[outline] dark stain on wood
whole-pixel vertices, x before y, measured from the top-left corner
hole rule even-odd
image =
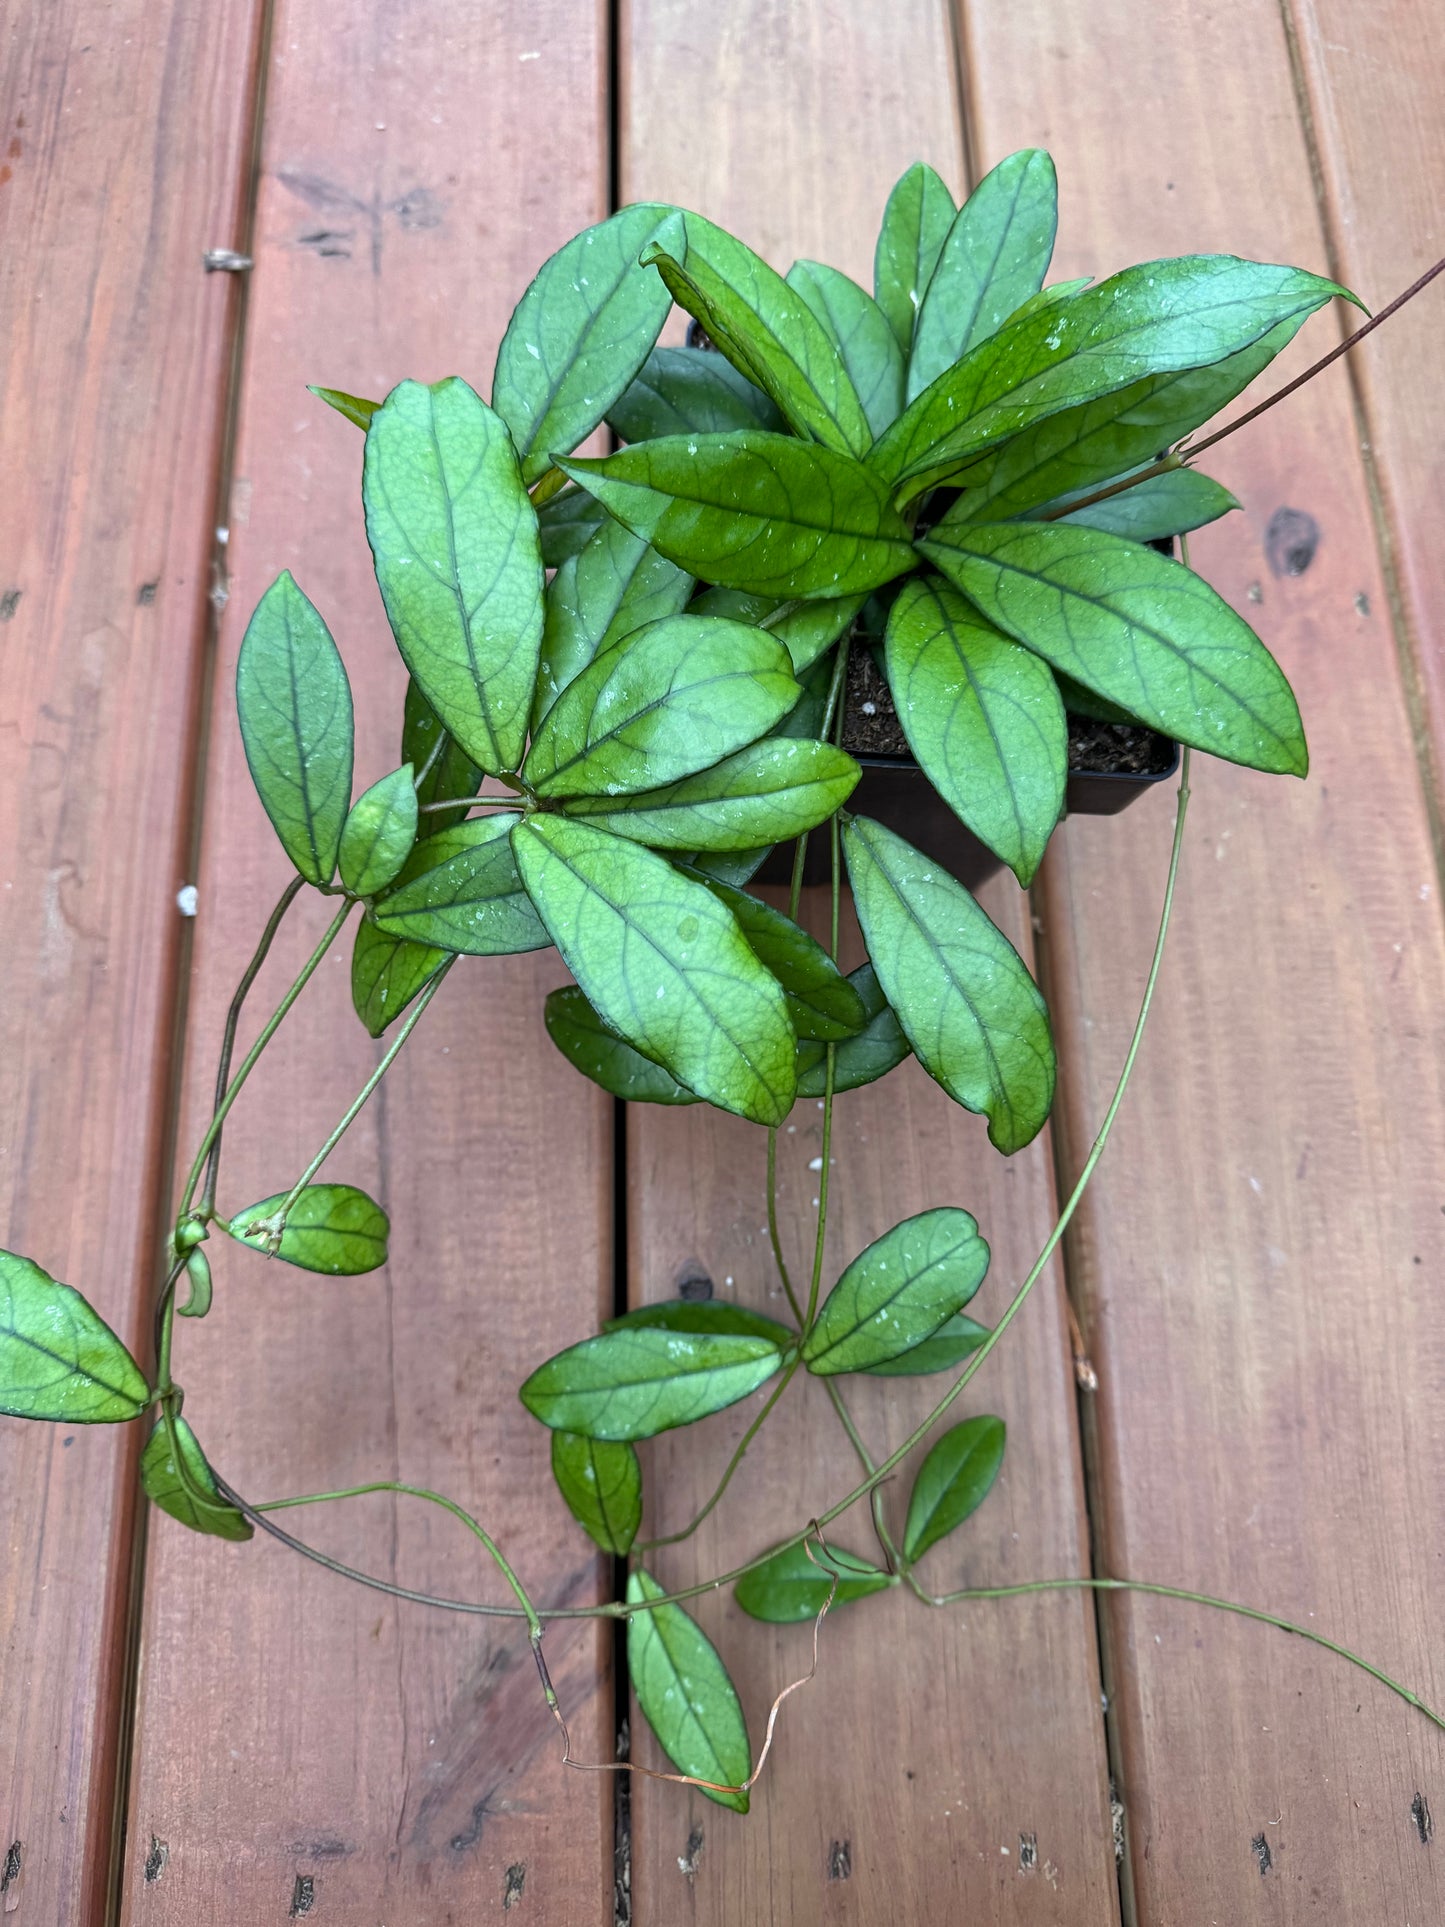
[[[691,1886],[695,1881],[705,1843],[705,1833],[701,1824],[694,1823],[688,1834],[684,1855],[680,1857],[678,1862],[679,1868]]]
[[[523,1861],[510,1865],[506,1870],[504,1883],[503,1902],[504,1911],[510,1911],[523,1895],[526,1875],[526,1865]]]
[[[3,1864],[0,1868],[0,1895],[4,1895],[19,1877],[23,1859],[23,1842],[18,1839],[11,1843],[6,1853]]]
[[[1255,1854],[1261,1878],[1269,1874],[1273,1865],[1273,1856],[1265,1834],[1261,1832],[1255,1836],[1251,1842],[1251,1851]]]
[[[1428,1802],[1423,1794],[1417,1790],[1411,1803],[1410,1813],[1421,1844],[1428,1845],[1433,1835],[1433,1820]]]
[[[13,618],[23,593],[20,588],[13,588],[0,593],[0,621],[8,622]]]
[[[169,1857],[168,1843],[160,1839],[153,1833],[151,1837],[149,1850],[144,1863],[143,1876],[146,1884],[154,1884],[159,1881],[163,1874]]]
[[[309,1915],[315,1904],[315,1881],[313,1876],[298,1874],[295,1878],[289,1912],[289,1917],[293,1919]]]
[[[1319,546],[1321,532],[1317,520],[1307,512],[1285,506],[1276,510],[1267,525],[1265,537],[1266,556],[1272,573],[1277,577],[1300,577],[1310,567]]]
[[[828,1858],[828,1881],[848,1881],[851,1876],[851,1841],[846,1840],[833,1840],[830,1846]]]

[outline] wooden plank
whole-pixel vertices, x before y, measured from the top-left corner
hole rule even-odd
[[[1199,759],[1174,944],[1137,1076],[1070,1259],[1099,1373],[1096,1526],[1105,1568],[1262,1604],[1350,1644],[1439,1702],[1438,1482],[1431,1481],[1445,1354],[1432,1307],[1442,1259],[1442,955],[1431,851],[1344,379],[1336,374],[1207,460],[1247,509],[1194,543],[1194,564],[1258,625],[1298,687],[1315,759],[1307,784],[1284,783]],[[1441,1872],[1411,1813],[1416,1794],[1437,1801],[1439,1746],[1421,1719],[1340,1662],[1253,1625],[1143,1599],[1111,1611],[1130,1861],[1139,1921],[1282,1919],[1357,1923],[1441,1917]],[[1064,191],[1059,276],[1202,247],[1323,267],[1325,255],[1279,13],[1265,3],[1155,9],[1144,34],[1134,5],[1103,0],[1081,36],[1073,8],[1033,0],[1019,9],[966,8],[963,39],[982,158],[1037,140],[1055,151]],[[1041,889],[1051,993],[1066,1052],[1060,1125],[1066,1168],[1077,1168],[1123,1049],[1157,914],[1171,824],[1162,798],[1117,821],[1068,824]],[[1307,512],[1321,530],[1316,556],[1297,578],[1271,569],[1267,529],[1281,506]],[[1316,324],[1279,373],[1299,369],[1330,333]]]
[[[68,0],[12,13],[0,75],[1,338],[5,341],[3,485],[0,489],[0,893],[7,990],[0,1016],[0,1240],[83,1290],[127,1339],[145,1350],[180,920],[174,896],[185,875],[191,739],[207,620],[212,517],[236,290],[232,277],[204,273],[203,250],[236,242],[250,122],[256,7],[195,8],[175,0]],[[0,1572],[0,1911],[21,1921],[99,1922],[109,1886],[133,1533],[136,1428],[56,1428],[0,1420],[5,1469]]]
[[[290,565],[331,623],[350,667],[359,721],[357,788],[395,765],[403,680],[371,574],[358,497],[363,438],[304,392],[313,379],[374,396],[400,377],[464,373],[484,389],[509,308],[548,252],[605,209],[605,16],[590,0],[410,15],[370,0],[283,0],[275,17],[237,469],[233,567],[212,743],[183,1143],[199,1134],[226,998],[287,869],[251,792],[228,693],[245,616],[277,570]],[[280,1920],[309,1911],[344,1922],[499,1919],[523,1895],[529,1918],[560,1923],[611,1920],[611,1782],[562,1772],[556,1735],[516,1622],[480,1622],[397,1604],[331,1577],[270,1542],[230,1548],[157,1522],[147,1583],[124,1913],[126,1921]],[[439,1488],[482,1515],[545,1604],[596,1600],[610,1581],[551,1489],[547,1437],[518,1406],[514,1389],[538,1353],[591,1332],[611,1298],[611,1104],[577,1079],[545,1039],[540,1004],[556,958],[463,962],[330,1168],[380,1196],[393,1216],[393,1261],[379,1274],[336,1284],[218,1252],[216,1312],[177,1348],[190,1419],[237,1489],[258,1496],[396,1476]],[[292,1180],[379,1056],[350,1012],[345,942],[228,1126],[221,1204],[233,1209]],[[378,1500],[293,1517],[303,1536],[380,1575],[466,1598],[506,1598],[498,1577],[455,1521],[427,1506]],[[552,1636],[548,1652],[581,1749],[592,1759],[612,1750],[610,1637],[590,1622]],[[258,1024],[321,924],[298,916],[255,995]]]
[[[1094,1923],[1116,1919],[1116,1890],[1091,1617],[1076,1598],[944,1616],[893,1594],[842,1613],[824,1627],[820,1681],[787,1702],[775,1751],[746,1820],[680,1789],[638,1779],[631,1788],[636,1922],[967,1918]],[[623,196],[673,198],[731,226],[784,269],[796,253],[821,257],[868,281],[875,228],[890,184],[914,158],[930,158],[957,186],[961,148],[946,20],[932,5],[853,10],[845,38],[827,9],[752,5],[712,11],[670,0],[632,0],[621,44]],[[912,1066],[838,1103],[826,1278],[893,1221],[928,1205],[956,1201],[975,1211],[996,1254],[980,1317],[995,1313],[1036,1252],[1054,1212],[1047,1146],[1005,1163],[988,1150],[982,1130]],[[668,1297],[686,1277],[708,1276],[718,1295],[777,1310],[764,1218],[764,1133],[700,1109],[673,1113],[639,1108],[629,1116],[629,1274],[634,1299]],[[967,1539],[935,1556],[938,1584],[1077,1568],[1086,1551],[1073,1402],[1057,1281],[1041,1289],[1017,1343],[991,1367],[966,1409],[1001,1411],[1011,1426],[1006,1477]],[[691,1541],[653,1556],[665,1581],[685,1584],[734,1565],[855,1483],[854,1459],[819,1387],[806,1383],[780,1408],[719,1509]],[[720,1596],[698,1609],[734,1671],[758,1745],[773,1694],[807,1668],[807,1629],[765,1630]],[[649,1450],[650,1533],[679,1529],[709,1494],[752,1406]],[[806,1103],[782,1137],[782,1209],[790,1261],[798,1267],[812,1238],[820,1114]],[[928,1386],[894,1379],[849,1394],[877,1449],[898,1443],[929,1405]],[[1023,899],[1013,887],[990,889],[987,903],[1017,943],[1027,944]],[[870,1549],[866,1517],[840,1522],[840,1543]],[[1023,1835],[1038,1843],[1034,1870],[1019,1861]],[[890,1494],[896,1523],[907,1483]]]

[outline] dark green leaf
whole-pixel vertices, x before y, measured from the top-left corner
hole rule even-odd
[[[699,1101],[694,1093],[677,1082],[668,1071],[641,1054],[602,1021],[579,988],[572,985],[549,993],[543,1010],[548,1035],[576,1069],[613,1096],[629,1101],[669,1104],[690,1104]]]
[[[765,1339],[785,1353],[796,1344],[796,1334],[778,1321],[744,1306],[716,1299],[690,1300],[680,1298],[643,1305],[605,1323],[604,1330],[635,1329],[661,1329],[690,1334],[739,1335]]]
[[[375,903],[373,914],[383,932],[422,944],[470,955],[504,955],[547,947],[548,937],[522,886],[508,838],[518,816],[500,811],[423,839],[415,848],[395,885]]]
[[[1055,671],[1055,677],[1066,712],[1100,721],[1129,724],[1135,720],[1122,708],[1105,700],[1060,672]]]
[[[814,601],[782,600],[738,589],[712,588],[694,598],[688,613],[725,616],[765,628],[788,648],[795,674],[801,677],[850,627],[866,599],[861,595]]]
[[[0,1250],[0,1414],[73,1423],[119,1422],[137,1417],[149,1401],[149,1385],[126,1348],[77,1290],[56,1281],[29,1259]]]
[[[533,713],[534,732],[559,694],[598,654],[646,624],[680,613],[687,604],[694,581],[621,524],[608,517],[577,556],[560,566],[546,591],[546,619]]]
[[[859,994],[821,945],[781,910],[710,876],[706,884],[731,912],[753,951],[784,990],[789,1015],[798,1038],[834,1041],[857,1034],[867,1020]]]
[[[782,1353],[770,1340],[749,1335],[679,1333],[664,1328],[628,1327],[587,1339],[544,1362],[523,1384],[519,1393],[525,1407],[546,1426],[610,1440],[637,1440],[700,1420],[745,1398],[778,1371]]]
[[[612,406],[607,420],[622,441],[631,443],[667,435],[722,432],[748,428],[783,430],[783,419],[771,399],[720,353],[689,347],[656,347],[626,393]]]
[[[910,1499],[903,1545],[904,1558],[913,1563],[979,1508],[994,1483],[1005,1453],[1005,1422],[993,1416],[978,1416],[952,1427],[937,1440],[919,1469]]]
[[[1253,631],[1199,576],[1156,551],[1097,530],[1055,523],[973,524],[934,533],[919,546],[992,622],[1073,679],[1167,735],[1231,761],[1269,771],[1305,775],[1308,757],[1297,705],[1283,673]]]
[[[664,1605],[630,1615],[627,1622],[627,1666],[638,1705],[669,1760],[682,1775],[709,1783],[706,1797],[742,1813],[749,1811],[749,1793],[711,1790],[740,1787],[751,1775],[751,1753],[745,1719],[735,1690],[719,1655],[695,1621],[678,1605]],[[663,1588],[641,1567],[628,1577],[628,1600],[635,1601],[663,1598]]]
[[[155,1505],[194,1531],[233,1541],[245,1541],[253,1537],[253,1526],[236,1508],[221,1500],[213,1472],[185,1418],[176,1416],[171,1421],[179,1454],[188,1482],[184,1484],[171,1449],[171,1442],[163,1420],[156,1425],[142,1453],[140,1465],[142,1487]],[[190,1489],[198,1489],[211,1504],[200,1505]]]
[[[902,1354],[866,1368],[870,1376],[917,1376],[953,1369],[979,1348],[989,1335],[988,1329],[962,1314],[957,1314],[940,1326],[934,1334]]]
[[[368,789],[353,805],[343,828],[339,854],[342,882],[353,895],[367,897],[386,887],[398,873],[415,843],[418,821],[418,806],[412,766],[408,763]]]
[[[922,1065],[959,1104],[988,1116],[990,1141],[1007,1154],[1018,1150],[1035,1136],[1048,1115],[1054,1091],[1055,1057],[1044,1002],[1017,952],[960,884],[883,825],[859,816],[844,824],[844,843],[855,906],[881,986]]]
[[[437,715],[472,761],[494,775],[516,770],[524,746],[541,640],[543,575],[536,513],[524,489],[507,427],[460,378],[428,386],[408,381],[396,387],[373,419],[366,440],[363,487],[368,533],[381,592],[401,655]]]
[[[831,340],[803,299],[744,243],[691,212],[685,216],[686,246],[653,244],[642,257],[655,266],[676,302],[699,321],[712,341],[743,375],[766,393],[797,433],[840,451],[860,456],[871,446],[872,435],[857,394]]]
[[[382,405],[378,402],[361,398],[341,391],[308,383],[309,390],[355,425],[365,432],[369,426],[371,418]]]
[[[444,729],[414,680],[409,679],[405,698],[401,758],[416,770],[427,769],[415,793],[419,807],[454,798],[469,799],[478,793],[483,773]],[[454,811],[427,811],[421,824],[428,835],[465,820],[465,809]],[[439,734],[446,734],[446,744],[434,759],[430,759]]]
[[[727,882],[740,889],[752,880],[772,852],[772,845],[736,852],[694,852],[690,859],[690,867],[706,877]]]
[[[1067,523],[1101,529],[1140,543],[1150,543],[1195,530],[1240,507],[1238,500],[1223,486],[1193,469],[1182,468],[1162,473],[1113,496],[1058,518]]]
[[[934,169],[916,162],[897,182],[887,204],[875,252],[875,296],[905,354],[910,350],[918,315],[956,211],[952,195]]]
[[[668,786],[627,797],[586,797],[568,804],[569,814],[588,818],[594,825],[656,848],[680,851],[744,851],[790,839],[824,821],[853,791],[861,772],[852,758],[829,744],[800,738],[774,736],[751,745],[711,767]]]
[[[915,758],[936,790],[980,840],[1011,867],[1022,884],[1030,883],[1063,807],[1068,763],[1067,723],[1053,675],[1042,661],[980,617],[962,595],[937,577],[909,579],[890,610],[886,638],[887,677],[897,713]]]
[[[886,488],[853,458],[786,436],[751,431],[737,435],[664,438],[631,446],[601,461],[567,461],[566,472],[601,500],[610,512],[685,570],[708,581],[779,597],[840,598],[880,586],[915,565],[907,529],[889,502]]]
[[[831,1545],[826,1548],[801,1544],[786,1547],[746,1573],[738,1582],[734,1593],[738,1604],[749,1616],[767,1623],[786,1624],[814,1620],[832,1598],[833,1609],[887,1588],[893,1583],[889,1574],[857,1555]],[[833,1591],[833,1574],[838,1581]]]
[[[493,386],[493,406],[512,433],[528,485],[544,473],[554,453],[569,453],[599,424],[645,362],[671,305],[666,292],[638,258],[645,244],[674,216],[664,207],[640,203],[575,236],[546,262],[515,309],[499,350]]]
[[[325,622],[286,570],[260,600],[244,635],[237,666],[236,693],[241,733],[253,781],[267,814],[290,860],[307,880],[320,886],[331,883],[351,791],[353,744],[352,698],[344,666]]]
[[[1052,253],[1057,226],[1057,183],[1052,158],[1042,149],[1024,149],[1005,158],[977,185],[951,226],[919,313],[907,373],[907,400],[911,400],[973,347],[998,331],[1028,299],[1040,292]]]
[[[537,509],[542,557],[546,569],[557,569],[570,557],[577,554],[591,536],[607,519],[606,512],[592,496],[577,487],[569,487],[559,495],[549,499]]]
[[[733,918],[705,884],[681,876],[665,858],[578,821],[538,814],[518,825],[512,837],[521,876],[564,960],[601,1019],[701,1098],[764,1124],[780,1123],[793,1103],[795,1042],[782,991],[754,955]]]
[[[787,283],[802,297],[833,342],[859,398],[873,437],[881,435],[901,411],[904,399],[904,360],[896,335],[881,308],[860,286],[836,269],[810,260],[799,260],[788,273]]]
[[[630,1444],[598,1440],[562,1430],[552,1433],[551,1458],[554,1479],[574,1518],[603,1551],[625,1559],[640,1526],[642,1510],[642,1475],[637,1453]]]
[[[865,963],[849,974],[849,980],[861,998],[866,1020],[863,1030],[835,1046],[834,1091],[841,1092],[865,1086],[891,1071],[910,1054],[910,1045],[883,994],[871,963]],[[826,1044],[809,1040],[800,1042],[796,1057],[798,1098],[823,1098],[826,1088]]]
[[[447,950],[396,938],[366,919],[358,926],[352,956],[351,989],[354,1008],[371,1036],[378,1037],[398,1017],[447,957]]]
[[[971,1214],[956,1208],[942,1206],[897,1223],[849,1264],[826,1299],[801,1352],[809,1371],[822,1375],[861,1371],[907,1351],[927,1338],[972,1299],[987,1272],[990,1252]]]
[[[239,1241],[300,1268],[329,1275],[359,1275],[377,1269],[386,1262],[389,1221],[386,1213],[362,1191],[345,1184],[320,1183],[306,1186],[293,1204],[276,1246],[266,1227],[287,1194],[277,1193],[237,1213],[224,1228]]]

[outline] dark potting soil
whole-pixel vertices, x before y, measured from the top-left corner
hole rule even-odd
[[[1069,770],[1096,773],[1158,774],[1169,768],[1174,752],[1169,740],[1142,725],[1103,722],[1069,713]],[[855,647],[849,658],[843,747],[851,753],[910,758],[911,754],[886,681],[868,647]]]

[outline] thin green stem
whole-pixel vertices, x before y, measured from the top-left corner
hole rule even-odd
[[[772,1391],[736,1447],[718,1484],[710,1497],[687,1526],[674,1533],[638,1543],[638,1551],[645,1551],[682,1542],[694,1533],[720,1502],[754,1439],[782,1397],[801,1364],[801,1352],[794,1351]]]
[[[876,1464],[855,1423],[834,1377],[825,1375],[823,1382],[834,1409],[858,1457],[865,1475],[870,1476],[876,1471]],[[869,1495],[875,1534],[892,1571],[897,1572],[903,1569],[902,1561],[886,1525],[881,1488],[875,1487]]]
[[[801,1329],[803,1322],[802,1307],[796,1295],[782,1251],[777,1212],[777,1128],[773,1126],[767,1130],[767,1220],[770,1243],[778,1273],[796,1322]]]
[[[429,774],[444,753],[450,739],[449,731],[439,727],[437,737],[421,766],[414,776],[414,790],[419,791]],[[422,808],[429,807],[423,804]]]
[[[467,811],[482,807],[488,808],[494,812],[503,811],[515,811],[516,805],[509,799],[488,794],[461,798],[443,799],[417,805],[419,814],[436,813],[448,811]]]

